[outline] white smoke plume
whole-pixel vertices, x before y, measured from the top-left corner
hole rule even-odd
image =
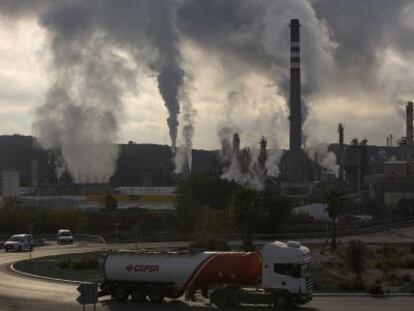
[[[192,150],[193,146],[194,126],[195,118],[197,113],[195,109],[193,108],[191,100],[188,93],[191,89],[190,82],[186,81],[186,88],[181,90],[180,91],[179,97],[181,104],[180,120],[181,134],[181,143],[177,149],[174,159],[175,165],[175,173],[182,173],[186,165],[191,173],[192,167]]]
[[[268,150],[268,157],[266,163],[267,174],[272,177],[276,177],[278,176],[280,171],[279,166],[280,160],[283,154],[282,150],[276,147],[275,147]]]
[[[118,151],[114,144],[117,140],[123,108],[122,100],[125,93],[134,93],[137,80],[135,66],[144,64],[153,70],[157,76],[159,90],[169,113],[168,122],[173,151],[176,145],[179,108],[178,93],[183,83],[184,72],[181,66],[181,55],[179,49],[179,37],[175,24],[175,14],[179,1],[146,0],[134,1],[91,0],[27,1],[17,1],[1,0],[0,11],[7,16],[25,16],[31,14],[38,17],[40,25],[48,31],[52,56],[50,72],[52,81],[46,97],[46,102],[36,110],[35,128],[44,147],[50,149],[60,149],[67,168],[73,180],[78,183],[108,182],[115,170]]]
[[[258,146],[248,147],[242,149],[235,147],[234,136],[233,137],[233,145],[230,144],[231,130],[228,128],[223,128],[219,133],[219,137],[221,138],[222,146],[231,146],[231,148],[227,150],[222,150],[221,157],[223,168],[223,172],[220,178],[232,181],[244,186],[253,188],[257,190],[262,190],[264,187],[266,176],[266,170],[261,170],[260,167],[259,160],[260,150],[256,147]]]
[[[336,156],[334,152],[328,150],[328,144],[320,143],[312,143],[305,147],[305,151],[309,158],[313,160],[317,157],[318,164],[323,168],[332,173],[338,176],[339,170],[339,166],[337,162]]]
[[[118,120],[122,114],[121,96],[124,88],[130,88],[130,81],[135,81],[133,70],[126,65],[125,60],[121,57],[99,37],[91,38],[89,42],[79,46],[68,45],[64,35],[54,34],[53,43],[55,52],[52,67],[54,71],[55,81],[48,92],[46,102],[36,110],[36,121],[34,126],[37,131],[41,144],[47,149],[60,150],[65,166],[75,183],[97,183],[108,182],[114,172],[118,151],[114,143],[117,139],[118,127]],[[45,26],[54,27],[45,19]],[[76,62],[72,62],[72,58],[76,58]]]

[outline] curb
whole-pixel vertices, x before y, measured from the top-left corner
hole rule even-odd
[[[58,282],[74,284],[79,284],[90,283],[88,282],[77,281],[71,280],[63,279],[48,277],[30,273],[24,272],[15,268],[14,265],[16,263],[13,263],[9,265],[9,269],[15,273],[22,275],[27,276],[34,278],[37,278],[45,280]]]
[[[367,293],[320,293],[314,292],[312,297],[366,297],[379,298],[400,297],[414,297],[414,295],[410,293],[385,293],[381,295],[375,295]]]

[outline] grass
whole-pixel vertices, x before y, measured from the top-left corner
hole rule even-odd
[[[103,280],[104,277],[102,264],[105,253],[103,252],[89,252],[91,253],[69,254],[43,257],[30,260],[25,260],[15,263],[14,266],[17,270],[24,272],[42,276],[69,280],[87,282],[97,282]]]

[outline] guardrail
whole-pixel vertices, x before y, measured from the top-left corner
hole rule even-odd
[[[408,219],[389,222],[377,222],[369,224],[365,224],[357,227],[338,228],[337,235],[341,237],[353,235],[354,236],[369,234],[407,227],[414,226],[414,219]],[[322,231],[300,232],[282,232],[274,234],[253,234],[253,240],[278,240],[300,239],[325,238],[327,230]],[[148,234],[138,234],[138,238],[139,242],[156,242],[161,241],[165,242],[182,241],[188,241],[197,240],[198,237],[169,232],[161,232]],[[104,234],[110,242],[114,242],[131,243],[135,242],[136,238],[134,233],[129,231],[127,232],[118,232],[118,241],[112,232],[107,232]],[[75,240],[96,243],[101,243],[105,244],[106,242],[102,235],[90,234],[74,234]],[[33,234],[38,245],[42,245],[42,241],[56,241],[56,234]],[[223,237],[225,240],[241,240],[245,236],[241,234],[229,234]],[[0,250],[3,246],[3,244],[11,235],[0,235]],[[400,235],[401,237],[410,238],[409,236],[405,236]]]

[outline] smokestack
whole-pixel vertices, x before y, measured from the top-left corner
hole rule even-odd
[[[299,19],[291,19],[289,26],[290,26],[290,88],[290,95],[289,99],[290,113],[289,119],[290,123],[289,142],[289,151],[287,157],[287,180],[295,182],[301,182],[305,181],[305,176],[306,166],[305,155],[302,149],[302,124],[301,101],[301,89],[300,66],[300,37],[299,30],[300,26]]]
[[[411,161],[412,159],[413,136],[413,102],[409,101],[407,104],[406,109],[406,130],[407,156],[407,160]]]
[[[407,104],[406,109],[406,141],[407,159],[406,157],[407,163],[407,171],[408,175],[411,175],[412,162],[413,158],[413,102],[409,101]]]
[[[291,43],[290,54],[290,102],[290,150],[301,150],[302,144],[302,126],[301,103],[301,87],[300,64],[300,34],[299,30],[300,26],[299,19],[291,19],[290,26],[290,45]]]
[[[343,162],[344,144],[344,128],[341,122],[338,125],[339,143],[339,180],[342,181],[343,181],[343,172],[344,174],[343,166]]]
[[[234,155],[235,154],[239,154],[240,150],[240,137],[238,133],[234,133],[233,135],[233,139],[232,146]]]
[[[258,159],[259,167],[259,168],[261,172],[265,172],[266,167],[267,155],[267,141],[266,137],[265,138],[264,135],[260,141],[260,151]]]

